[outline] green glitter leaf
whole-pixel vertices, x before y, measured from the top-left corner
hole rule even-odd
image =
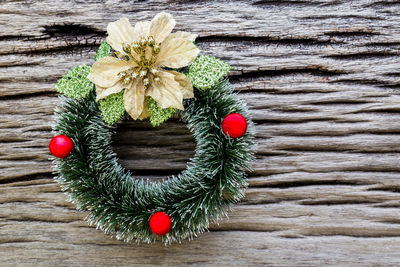
[[[204,56],[198,56],[189,68],[188,73],[185,73],[190,79],[194,87],[201,89],[208,89],[214,86],[225,76],[232,70],[231,66],[223,61],[212,56],[208,56],[202,55]]]
[[[163,109],[158,106],[156,101],[150,97],[148,99],[148,108],[150,115],[151,113],[150,119],[150,123],[155,127],[159,126],[159,125],[167,120],[171,117],[172,117],[175,112],[176,114],[177,109],[175,108],[169,108]]]
[[[105,41],[103,42],[102,42],[98,49],[95,57],[95,61],[96,61],[104,57],[109,56],[111,49],[110,45]]]
[[[99,106],[103,119],[107,124],[111,125],[118,121],[125,113],[125,109],[123,101],[123,97],[124,91],[123,89],[121,92],[107,96],[106,98],[99,100]]]
[[[76,67],[71,70],[65,75],[60,79],[57,82],[55,86],[55,90],[60,93],[64,94],[69,97],[76,99],[84,98],[89,95],[89,93],[93,90],[94,86],[92,82],[87,79],[87,77],[90,71],[91,67],[86,65],[81,65]]]

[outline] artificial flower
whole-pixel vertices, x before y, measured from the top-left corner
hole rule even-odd
[[[193,87],[189,78],[179,72],[164,69],[165,67],[175,69],[190,65],[198,55],[199,50],[193,43],[197,36],[189,33],[180,31],[171,33],[176,23],[170,14],[163,12],[158,14],[150,21],[138,21],[133,28],[126,17],[108,25],[107,30],[108,34],[107,41],[117,53],[117,57],[109,56],[102,58],[94,63],[88,77],[96,86],[96,101],[119,92],[124,89],[123,101],[126,110],[133,119],[142,119],[149,116],[147,109],[147,97],[153,98],[160,108],[175,108],[183,110],[183,99],[193,97]]]

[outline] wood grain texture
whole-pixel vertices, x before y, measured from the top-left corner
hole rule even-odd
[[[400,266],[400,93],[400,2],[388,0],[323,0],[175,1],[12,1],[2,0],[0,4],[0,212],[0,266],[102,266],[153,265],[186,266]],[[229,77],[248,105],[256,125],[258,148],[246,195],[243,201],[235,206],[229,218],[194,240],[168,246],[128,244],[115,240],[84,223],[85,214],[76,211],[52,179],[48,148],[53,111],[58,101],[52,85],[69,69],[81,63],[92,64],[96,48],[105,37],[107,24],[125,15],[132,21],[151,18],[160,10],[170,11],[177,20],[177,28],[199,34],[198,43],[204,54],[216,55],[230,63],[235,69]],[[194,142],[186,126],[174,120],[154,129],[147,122],[126,121],[118,129],[113,145],[124,167],[132,170],[139,178],[163,179],[184,169],[187,161],[193,154]]]

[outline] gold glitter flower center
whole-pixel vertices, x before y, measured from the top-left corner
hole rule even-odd
[[[124,84],[129,84],[133,80],[138,78],[142,79],[143,84],[146,88],[152,81],[157,84],[160,82],[160,78],[157,75],[158,69],[154,66],[157,59],[157,56],[160,50],[160,46],[156,44],[152,36],[145,36],[147,37],[142,37],[137,41],[131,44],[126,43],[122,44],[123,51],[127,54],[123,56],[119,54],[116,55],[121,59],[126,61],[133,60],[137,65],[137,67],[129,69],[118,74],[121,79],[123,79]]]

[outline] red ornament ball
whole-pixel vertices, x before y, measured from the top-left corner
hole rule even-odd
[[[247,129],[247,122],[246,120],[241,114],[237,113],[232,113],[228,115],[227,115],[222,122],[222,129],[225,134],[232,138],[238,138],[244,135]]]
[[[150,217],[149,224],[152,232],[157,235],[161,236],[166,234],[171,230],[172,226],[172,222],[170,217],[165,213],[160,211],[155,213]]]
[[[71,152],[72,151],[74,146],[73,142],[68,136],[64,135],[57,135],[51,139],[49,146],[49,149],[52,155],[59,158],[64,158],[68,156]]]

